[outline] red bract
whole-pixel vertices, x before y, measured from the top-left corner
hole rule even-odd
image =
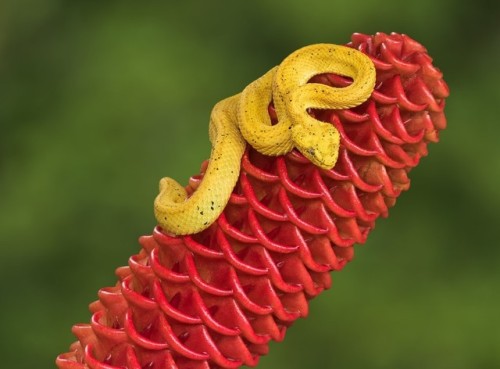
[[[267,353],[269,340],[282,341],[288,327],[298,318],[308,315],[308,301],[331,286],[331,270],[341,270],[353,257],[353,244],[364,243],[378,216],[386,217],[400,193],[409,187],[408,173],[427,152],[427,143],[438,141],[438,131],[445,128],[444,100],[448,95],[448,88],[423,46],[404,35],[379,33],[373,36],[354,34],[349,45],[371,56],[377,70],[377,84],[371,98],[361,106],[345,111],[311,111],[317,118],[334,124],[341,132],[342,142],[339,159],[333,170],[323,170],[314,166],[296,150],[282,157],[264,157],[249,146],[244,154],[239,181],[222,215],[210,228],[195,235],[176,237],[165,234],[158,226],[151,235],[140,238],[142,250],[130,258],[128,266],[117,269],[119,281],[116,286],[99,290],[99,300],[90,305],[92,314],[91,324],[74,325],[73,330],[78,339],[69,352],[56,358],[59,368],[199,369],[218,368],[237,368],[242,365],[255,366],[260,356]],[[350,82],[344,78],[333,75],[319,75],[314,81],[342,87]],[[202,178],[202,174],[191,178],[187,192],[195,191]]]

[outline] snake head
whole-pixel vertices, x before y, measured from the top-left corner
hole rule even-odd
[[[315,165],[325,169],[331,169],[336,163],[338,155],[340,140],[339,132],[330,124],[317,121],[305,122],[301,124],[297,124],[292,127],[292,140],[296,148]]]

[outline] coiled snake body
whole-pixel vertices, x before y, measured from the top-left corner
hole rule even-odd
[[[336,164],[341,136],[332,124],[316,120],[308,113],[308,109],[345,109],[359,105],[370,97],[375,83],[375,69],[370,58],[361,52],[348,47],[330,44],[316,44],[299,49],[290,55],[280,64],[246,87],[243,92],[217,103],[212,111],[209,128],[209,133],[212,149],[207,169],[198,189],[189,197],[184,187],[171,178],[163,178],[160,182],[160,192],[155,201],[154,208],[157,221],[164,230],[176,235],[194,234],[209,227],[224,210],[240,174],[240,162],[247,142],[262,154],[274,156],[285,154],[296,148],[317,166],[329,169]],[[308,82],[313,76],[324,73],[333,73],[352,78],[353,82],[348,87],[338,88]],[[273,101],[278,120],[277,124],[272,124],[268,112],[268,106]]]

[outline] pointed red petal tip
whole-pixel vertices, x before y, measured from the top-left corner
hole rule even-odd
[[[409,188],[408,172],[427,154],[427,144],[438,140],[439,131],[445,128],[444,104],[449,91],[440,71],[435,67],[423,46],[405,35],[379,33],[372,35],[354,34],[349,45],[369,55],[377,68],[376,89],[367,103],[349,110],[316,112],[319,119],[331,122],[340,130],[342,140],[338,163],[332,170],[317,169],[296,150],[283,157],[264,157],[249,147],[244,155],[240,179],[224,212],[215,224],[201,233],[183,237],[170,237],[157,227],[151,236],[140,237],[142,251],[130,258],[129,266],[117,269],[117,286],[100,290],[99,301],[91,304],[92,318],[90,324],[74,326],[73,331],[77,338],[70,351],[57,357],[58,368],[71,369],[184,369],[237,368],[242,365],[255,366],[260,356],[267,354],[269,340],[282,341],[287,328],[298,318],[307,316],[309,300],[331,286],[331,271],[341,270],[353,257],[353,244],[364,243],[378,216],[386,217],[401,192]],[[336,75],[315,77],[315,82],[340,86],[350,83]],[[187,192],[192,193],[200,183],[202,174],[192,177]]]

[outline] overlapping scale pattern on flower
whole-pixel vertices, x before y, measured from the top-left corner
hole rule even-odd
[[[438,133],[446,124],[443,108],[449,90],[423,46],[405,35],[380,33],[373,36],[354,34],[349,45],[369,55],[377,68],[377,83],[371,99],[358,108],[342,111],[311,111],[317,118],[334,124],[341,133],[342,143],[338,162],[333,170],[318,169],[296,151],[281,157],[265,157],[250,148],[244,154],[240,179],[222,215],[209,229],[193,236],[171,237],[157,227],[151,235],[140,238],[142,250],[130,258],[128,266],[116,270],[119,281],[116,286],[99,290],[99,300],[90,305],[92,316],[90,324],[74,325],[73,332],[77,338],[69,353],[60,355],[56,361],[60,369],[91,369],[192,369],[237,368],[242,365],[255,366],[260,356],[267,353],[269,340],[282,341],[288,327],[298,318],[308,315],[308,301],[332,285],[330,271],[341,270],[353,256],[353,244],[364,243],[378,216],[386,217],[399,194],[409,187],[408,173],[427,153],[426,144],[438,141]],[[350,82],[339,75],[319,75],[313,81],[344,87]],[[187,192],[195,191],[202,178],[202,174],[191,178]],[[270,105],[271,118],[275,113]]]

